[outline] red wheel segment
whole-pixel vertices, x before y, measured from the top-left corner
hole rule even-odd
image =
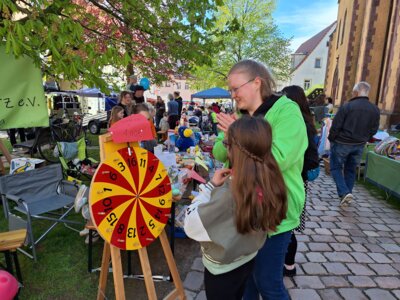
[[[93,221],[100,235],[109,243],[121,249],[134,250],[148,245],[157,238],[164,228],[170,214],[172,195],[170,182],[165,168],[156,156],[144,149],[135,147],[125,148],[109,154],[106,160],[102,162],[93,178],[89,201]]]

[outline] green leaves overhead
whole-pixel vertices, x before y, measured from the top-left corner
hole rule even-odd
[[[151,1],[135,0],[120,1],[110,0],[46,0],[26,1],[2,0],[0,4],[0,40],[6,44],[6,49],[17,57],[21,55],[28,55],[40,66],[45,74],[68,80],[81,80],[88,85],[106,87],[103,70],[107,66],[112,66],[121,71],[121,79],[128,64],[133,64],[134,68],[140,71],[154,82],[164,80],[169,74],[177,72],[183,73],[189,70],[195,65],[201,65],[208,62],[217,48],[217,41],[210,38],[209,31],[214,28],[216,5],[219,1],[199,0],[155,0]],[[178,59],[183,63],[178,68],[176,63]]]
[[[272,13],[275,7],[275,1],[271,0],[225,0],[223,5],[219,7],[214,28],[215,32],[223,32],[223,34],[215,35],[212,40],[225,47],[218,54],[212,57],[212,62],[211,66],[197,66],[195,69],[194,79],[192,85],[199,88],[208,88],[216,86],[226,86],[226,81],[225,76],[233,64],[243,59],[249,58],[258,60],[266,64],[273,73],[275,78],[283,80],[288,78],[290,71],[290,49],[289,51],[290,40],[283,37],[273,20]]]

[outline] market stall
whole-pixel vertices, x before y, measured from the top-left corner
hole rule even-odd
[[[390,195],[394,195],[400,198],[400,161],[398,160],[392,159],[386,156],[378,154],[370,150],[367,155],[366,166],[366,172],[365,179],[375,185],[383,189]]]
[[[229,91],[226,90],[218,87],[215,87],[213,88],[201,91],[191,95],[191,99],[193,100],[195,98],[203,99],[203,105],[205,105],[205,100],[208,99],[231,99],[231,95],[230,95]]]

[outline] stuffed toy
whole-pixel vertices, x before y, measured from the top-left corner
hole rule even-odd
[[[176,145],[179,149],[181,151],[185,151],[189,148],[196,145],[196,141],[194,136],[193,131],[185,126],[181,126],[180,128],[179,126],[178,132],[179,136],[177,140]]]

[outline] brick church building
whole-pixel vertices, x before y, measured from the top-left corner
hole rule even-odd
[[[400,123],[400,4],[400,0],[338,0],[339,7],[336,30],[331,35],[329,41],[329,48],[327,69],[325,83],[325,93],[333,98],[335,107],[339,106],[351,98],[353,85],[357,82],[366,81],[371,84],[370,101],[376,104],[381,111],[381,125],[386,128],[390,125]]]

